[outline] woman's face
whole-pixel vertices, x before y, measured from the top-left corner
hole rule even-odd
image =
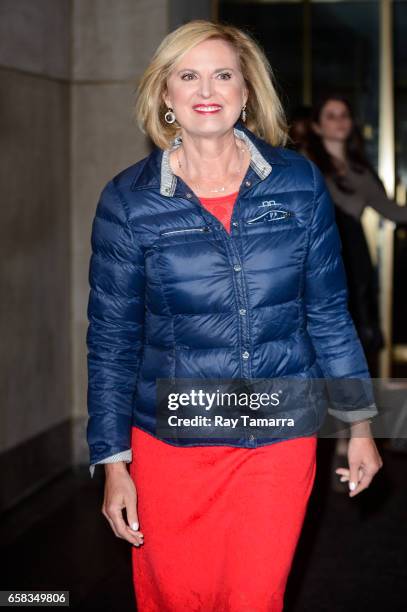
[[[214,136],[223,134],[235,124],[247,99],[247,89],[240,69],[238,56],[232,46],[223,40],[211,39],[198,44],[187,53],[183,57],[174,67],[167,80],[167,90],[164,96],[165,104],[173,109],[178,123],[186,132],[196,136]]]
[[[347,107],[344,103],[338,100],[329,100],[323,107],[320,113],[319,122],[317,123],[313,122],[312,127],[316,133],[320,135],[323,139],[329,140],[346,141],[352,129],[352,120]]]

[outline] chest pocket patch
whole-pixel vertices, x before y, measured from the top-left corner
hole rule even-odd
[[[258,213],[253,218],[247,219],[245,223],[248,225],[251,225],[257,223],[277,223],[295,216],[295,213],[291,211],[279,208],[274,208],[274,207]]]

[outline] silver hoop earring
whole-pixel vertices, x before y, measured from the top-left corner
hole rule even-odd
[[[172,108],[168,108],[168,109],[164,116],[165,121],[169,124],[171,124],[175,122],[176,118]]]
[[[245,104],[242,109],[241,114],[242,121],[245,122],[247,117],[246,108],[246,104]]]

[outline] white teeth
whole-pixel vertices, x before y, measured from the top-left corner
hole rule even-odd
[[[197,110],[212,111],[220,109],[222,107],[216,106],[207,106],[203,107],[195,107],[196,109]]]

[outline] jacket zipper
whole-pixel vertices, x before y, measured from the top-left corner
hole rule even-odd
[[[165,235],[177,233],[194,232],[208,232],[211,230],[207,227],[202,227],[204,228],[188,228],[175,230],[171,230],[160,232],[160,235]]]

